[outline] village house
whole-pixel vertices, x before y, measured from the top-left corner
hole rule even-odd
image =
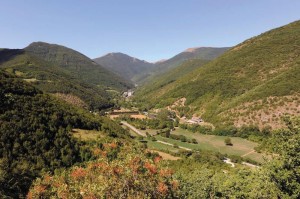
[[[123,97],[127,97],[125,98],[130,97],[134,94],[134,91],[131,90],[127,90],[129,91],[123,93]]]
[[[192,119],[188,120],[187,123],[190,124],[199,124],[203,122],[203,120],[199,117],[192,117]]]

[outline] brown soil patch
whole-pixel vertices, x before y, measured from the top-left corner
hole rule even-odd
[[[176,101],[171,105],[166,107],[167,109],[167,110],[175,112],[176,115],[179,119],[180,117],[180,115],[178,110],[175,110],[179,107],[183,107],[185,106],[186,98],[182,98]]]
[[[170,154],[155,150],[151,150],[151,152],[157,153],[165,160],[174,160],[172,161],[177,160],[182,159],[180,157],[176,157],[171,155]]]
[[[120,115],[109,115],[109,118],[112,119],[118,118]]]
[[[147,119],[147,116],[139,114],[135,114],[137,115],[130,115],[131,118],[140,119]]]
[[[123,108],[122,108],[118,110],[114,110],[113,112],[130,112],[134,110]]]
[[[248,43],[244,42],[246,43],[243,43],[233,48],[232,47],[232,51],[236,51],[239,50],[245,46],[247,46]]]
[[[178,100],[171,105],[171,108],[173,108],[177,106],[185,106],[186,98],[182,98]]]
[[[144,115],[140,114],[134,114],[132,115],[128,115],[132,118],[139,119],[147,119],[148,117]],[[114,119],[119,117],[121,115],[109,115],[110,119]]]

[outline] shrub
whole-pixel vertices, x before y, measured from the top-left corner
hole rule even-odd
[[[97,160],[89,162],[82,166],[77,166],[67,170],[62,171],[62,173],[58,173],[53,176],[47,174],[36,181],[27,196],[29,198],[121,198],[171,198],[178,190],[179,183],[173,176],[173,170],[164,167],[160,162],[160,158],[154,157],[148,154],[142,154],[130,146],[123,146],[121,149],[117,146],[120,151],[118,155],[124,158],[116,158],[109,162],[105,154],[109,154],[112,149],[112,144],[105,144],[105,149],[100,154]]]
[[[191,143],[198,144],[197,140],[195,139],[190,140],[193,142]]]
[[[226,137],[224,141],[227,146],[232,146],[233,145],[230,138],[228,137],[227,139]]]

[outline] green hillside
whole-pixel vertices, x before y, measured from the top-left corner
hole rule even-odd
[[[76,51],[66,47],[54,44],[50,44],[42,42],[34,42],[24,49],[27,52],[54,65],[62,68],[70,72],[71,75],[88,83],[90,83],[106,89],[114,89],[119,91],[123,91],[133,86],[129,81],[128,81],[118,76],[99,65],[89,58],[82,54]]]
[[[219,48],[209,47],[201,47],[197,48],[190,48],[184,51],[165,61],[160,62],[156,64],[157,69],[160,70],[166,71],[169,69],[175,68],[175,67],[179,65],[185,61],[190,59],[194,59],[211,60],[221,55],[229,49],[228,47]]]
[[[180,98],[186,98],[185,106],[189,106],[190,114],[196,114],[201,116],[207,121],[217,125],[232,125],[239,126],[247,123],[262,126],[265,118],[271,127],[273,123],[278,122],[279,118],[286,113],[291,114],[299,114],[300,68],[300,20],[290,24],[267,32],[256,37],[250,39],[234,47],[225,53],[220,57],[199,68],[183,77],[167,85],[146,94],[141,91],[142,95],[137,95],[137,100],[145,104],[149,103],[154,107],[162,107],[173,103]]]
[[[168,74],[169,73],[176,74],[175,72],[171,72],[173,68],[174,69],[178,67],[183,64],[186,60],[187,61],[194,59],[205,60],[211,60],[221,55],[229,49],[229,48],[225,47],[221,48],[209,47],[202,47],[198,48],[190,48],[174,56],[169,59],[156,62],[152,68],[148,71],[145,73],[135,76],[134,81],[143,86],[151,85],[152,84],[160,79],[167,78]],[[179,74],[186,74],[183,69],[181,73],[180,71]],[[182,75],[174,75],[178,77]],[[188,73],[191,70],[187,69]],[[190,67],[185,67],[188,68]]]
[[[54,65],[29,54],[27,51],[21,50],[4,49],[0,51],[0,67],[24,80],[29,82],[38,88],[45,92],[54,94],[59,93],[62,95],[71,97],[77,99],[82,102],[83,106],[85,106],[90,109],[100,109],[113,106],[113,103],[111,102],[109,94],[102,88],[85,82],[75,77],[68,71],[63,68],[55,66]]]
[[[157,91],[165,91],[160,88],[163,88],[170,84],[171,84],[182,77],[188,74],[197,68],[209,62],[209,60],[197,59],[191,59],[184,62],[180,65],[172,70],[169,71],[161,74],[157,74],[156,76],[151,78],[148,83],[139,88],[138,89],[137,96],[142,96],[149,93]]]
[[[164,78],[164,74],[168,73],[185,62],[186,61],[194,59],[205,60],[211,60],[221,55],[229,49],[228,47],[219,48],[211,47],[200,47],[198,48],[190,48],[174,56],[169,59],[157,62],[154,65],[151,69],[145,73],[135,76],[134,81],[143,86],[152,84],[154,82],[160,77]],[[184,71],[183,74],[185,74]]]

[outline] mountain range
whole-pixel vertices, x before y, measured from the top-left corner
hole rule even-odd
[[[167,60],[151,63],[137,59],[121,53],[110,53],[102,57],[92,60],[79,52],[63,46],[41,42],[35,42],[23,49],[0,49],[0,67],[37,87],[45,92],[51,93],[65,100],[90,109],[101,109],[114,106],[113,95],[134,87],[134,83],[139,85],[134,100],[147,109],[169,107],[173,107],[175,111],[180,112],[188,117],[199,116],[208,122],[216,126],[235,126],[239,127],[248,124],[258,125],[261,129],[268,124],[274,128],[281,127],[279,120],[286,114],[295,114],[299,112],[299,34],[300,21],[295,22],[267,32],[247,40],[231,48],[214,48],[210,47],[190,48]],[[184,100],[185,104],[180,107],[175,107],[176,102]]]
[[[31,83],[44,92],[51,93],[60,98],[73,104],[90,109],[98,109],[107,108],[113,106],[112,97],[116,92],[122,92],[134,87],[133,83],[141,83],[159,77],[163,74],[189,58],[199,58],[203,59],[203,63],[217,56],[226,50],[226,48],[197,48],[183,52],[163,62],[153,63],[149,63],[121,53],[110,53],[102,57],[92,60],[86,56],[74,50],[60,45],[41,42],[34,42],[23,49],[0,49],[0,67],[26,81]],[[186,73],[191,70],[186,66],[181,73],[170,73],[173,78]]]
[[[211,60],[219,56],[227,50],[230,48],[198,47],[200,48],[190,48],[174,56],[169,59],[162,60],[154,63],[150,63],[127,55],[122,53],[110,53],[104,56],[94,59],[95,62],[101,65],[107,69],[127,79],[139,84],[144,83],[161,74],[165,73],[171,69],[176,67],[185,61],[192,59]]]
[[[107,108],[113,106],[111,99],[111,92],[121,92],[133,87],[132,83],[107,70],[87,57],[76,51],[63,46],[41,42],[35,42],[23,49],[4,49],[0,50],[0,68],[5,69],[5,70],[34,85],[38,88],[45,92],[54,94],[59,97],[72,103],[92,109],[98,109]]]

